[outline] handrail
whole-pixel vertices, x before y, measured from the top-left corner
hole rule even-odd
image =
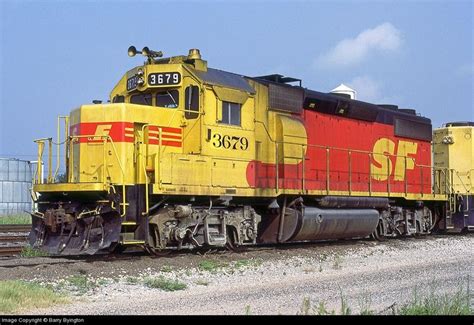
[[[471,186],[468,190],[467,186],[464,183],[464,182],[460,176],[459,173],[459,171],[455,171],[455,174],[461,183],[464,188],[466,193],[470,193],[470,188],[472,188],[472,184]],[[474,169],[470,169],[468,172],[470,175],[472,170],[473,171]]]
[[[49,145],[48,146],[49,149],[48,154],[48,170],[47,183],[51,182],[52,175],[51,172],[52,166],[51,168],[52,152],[52,138],[40,138],[33,141],[38,144],[38,155],[37,162],[38,160],[36,172],[35,174],[36,182],[35,184],[43,184],[43,178],[42,180],[43,170],[43,157],[45,141],[48,141]]]
[[[369,197],[372,195],[372,168],[370,163],[374,156],[381,156],[386,158],[388,167],[392,158],[403,158],[404,166],[404,192],[408,195],[410,185],[406,176],[408,171],[412,169],[407,168],[409,159],[412,161],[414,168],[419,168],[420,172],[419,194],[423,197],[425,194],[426,184],[424,181],[425,173],[424,169],[429,169],[431,177],[431,194],[449,195],[453,191],[446,181],[444,193],[435,179],[437,173],[447,175],[448,168],[421,164],[417,163],[414,157],[392,154],[378,153],[362,150],[358,150],[325,146],[312,144],[305,144],[292,142],[278,141],[274,141],[270,138],[275,146],[275,190],[278,194],[279,188],[280,168],[280,160],[279,153],[280,145],[297,145],[302,147],[302,154],[301,158],[302,164],[302,168],[305,169],[305,149],[312,148],[320,149],[325,152],[326,165],[325,170],[326,177],[325,181],[326,183],[325,190],[329,195],[330,189],[330,161],[331,151],[336,151],[347,152],[349,161],[348,172],[348,191],[352,193],[352,163],[354,154],[368,154],[369,157],[368,172],[369,179],[368,184]],[[388,196],[392,193],[390,177],[392,172],[387,166],[385,176]],[[303,172],[301,178],[302,191],[305,192],[305,175]]]
[[[148,161],[149,144],[150,140],[150,134],[145,138],[145,129],[148,129],[148,134],[150,126],[158,128],[158,151],[155,166],[155,183],[158,183],[161,187],[161,166],[160,168],[162,145],[162,127],[157,125],[144,124],[142,127],[142,136],[146,146],[146,155],[142,156],[143,157],[142,162],[142,166],[145,178],[145,211],[141,214],[145,216],[149,214],[149,179],[146,168]],[[156,176],[158,176],[158,179],[156,179]]]
[[[60,127],[60,123],[61,119],[64,119],[65,141],[66,145],[65,146],[65,156],[67,160],[67,149],[68,151],[67,145],[67,141],[69,134],[69,116],[64,116],[58,115],[57,122],[57,144],[56,142],[57,150],[56,169],[53,176],[53,179],[56,179],[56,177],[59,171],[60,165],[60,151],[61,139],[60,134],[61,136]]]
[[[307,143],[305,144],[295,142],[291,142],[279,141],[272,139],[272,138],[266,126],[262,121],[254,120],[257,123],[262,124],[269,140],[273,143],[276,144],[276,143],[290,145],[301,145],[309,147],[307,148],[312,148],[327,149],[344,151],[354,153],[355,153],[384,156],[398,158],[398,157],[406,159],[411,159],[416,167],[433,168],[437,168],[441,169],[440,167],[436,167],[427,165],[418,164],[414,157],[405,156],[401,155],[390,154],[380,153],[376,153],[372,151],[353,149],[348,148],[332,147],[322,145],[312,144]]]
[[[67,141],[74,142],[82,138],[86,138],[90,140],[94,138],[98,138],[102,139],[103,157],[103,168],[102,183],[105,185],[110,187],[111,185],[107,183],[106,173],[107,165],[106,144],[109,143],[111,144],[113,152],[119,167],[122,175],[122,203],[123,209],[121,215],[123,218],[126,214],[126,199],[125,176],[126,178],[125,172],[120,160],[114,143],[110,135],[70,135]],[[75,166],[74,165],[73,155],[70,155],[70,162],[71,166]],[[70,147],[71,152],[75,151],[72,145]],[[71,175],[73,175],[73,170],[71,167]]]

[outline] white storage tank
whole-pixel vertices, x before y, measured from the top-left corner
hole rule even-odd
[[[343,84],[341,84],[329,92],[337,95],[341,95],[348,98],[352,99],[356,99],[356,94],[357,94],[355,90]]]
[[[32,201],[30,193],[30,189],[32,186],[33,168],[29,161],[7,158],[0,158],[0,215],[5,215],[20,214],[31,211],[32,205]]]

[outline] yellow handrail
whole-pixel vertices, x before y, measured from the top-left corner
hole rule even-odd
[[[43,184],[42,174],[43,168],[43,156],[45,141],[48,141],[49,145],[48,146],[49,150],[48,155],[48,170],[47,183],[51,182],[52,176],[52,169],[51,165],[52,155],[52,138],[40,138],[33,141],[38,144],[38,155],[37,162],[38,160],[35,176],[36,180],[36,184]]]
[[[53,180],[55,179],[59,171],[60,165],[60,149],[61,141],[60,123],[61,119],[64,119],[65,141],[64,140],[65,148],[65,162],[66,160],[65,166],[67,166],[67,141],[69,133],[69,116],[61,116],[59,115],[57,119],[57,143],[54,144],[57,146],[56,169],[53,176]]]
[[[109,135],[103,135],[99,136],[95,135],[70,135],[68,141],[73,142],[77,141],[78,139],[85,138],[89,139],[89,140],[98,138],[102,139],[103,153],[103,176],[102,183],[106,186],[112,186],[107,183],[106,172],[107,164],[106,145],[108,142],[111,144],[113,152],[121,172],[122,176],[121,184],[122,188],[122,202],[123,210],[120,216],[124,217],[126,213],[126,200],[125,177],[125,172],[122,165],[120,160],[114,143],[112,139]],[[70,165],[72,166],[74,165],[73,156],[74,155],[70,154]],[[70,147],[72,153],[74,149],[72,144]],[[73,176],[73,171],[71,167],[71,173]]]
[[[158,183],[161,187],[161,176],[160,172],[161,172],[160,164],[161,160],[162,138],[162,127],[156,125],[144,124],[142,127],[142,136],[144,140],[144,144],[146,145],[146,155],[142,156],[142,166],[145,179],[145,210],[141,215],[148,215],[149,211],[149,179],[146,168],[148,161],[149,144],[149,140],[150,136],[145,137],[145,130],[152,126],[158,128],[158,151],[156,160],[155,164],[155,176],[158,176],[158,179],[155,178],[155,183]],[[158,173],[156,170],[158,168]]]

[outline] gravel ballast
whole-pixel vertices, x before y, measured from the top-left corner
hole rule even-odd
[[[415,293],[420,296],[434,292],[438,294],[452,294],[461,289],[472,288],[474,234],[462,236],[440,236],[418,239],[396,239],[383,242],[363,241],[352,241],[323,244],[298,245],[279,248],[262,248],[243,253],[218,253],[203,256],[189,253],[167,258],[152,258],[145,256],[132,260],[81,262],[29,267],[3,267],[0,260],[0,275],[48,284],[67,290],[73,296],[71,304],[45,309],[28,311],[28,314],[59,314],[63,315],[92,314],[98,315],[143,314],[297,314],[323,303],[328,311],[340,313],[342,300],[349,306],[353,314],[369,309],[375,313],[388,313],[389,307],[401,306],[413,299]],[[78,292],[64,284],[72,276],[87,278],[93,284]],[[145,279],[153,278],[181,284],[176,291],[145,285]]]

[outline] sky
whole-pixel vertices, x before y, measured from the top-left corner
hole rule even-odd
[[[111,90],[126,71],[143,62],[143,57],[128,58],[126,49],[131,45],[164,51],[165,56],[186,55],[191,48],[198,48],[210,67],[250,76],[277,73],[304,80],[302,86],[327,93],[341,83],[351,86],[357,91],[358,99],[380,104],[395,104],[402,108],[414,108],[419,114],[431,118],[434,128],[451,121],[474,121],[473,1],[192,1],[18,1],[0,0],[0,157],[35,160],[37,150],[33,140],[42,137],[56,136],[56,116],[68,114],[72,109],[99,99],[106,101]]]

